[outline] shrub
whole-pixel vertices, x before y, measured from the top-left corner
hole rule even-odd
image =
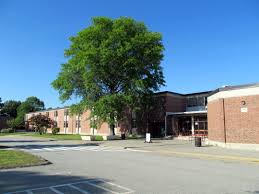
[[[9,119],[11,120],[7,120],[7,123],[8,127],[12,128],[13,129],[21,128],[21,123],[18,123],[20,122],[16,119]]]
[[[52,128],[52,134],[55,135],[60,132],[60,128],[54,127],[56,128]]]
[[[1,133],[14,133],[14,130],[11,128],[5,128],[7,129],[3,129],[2,128]]]
[[[93,135],[91,139],[94,141],[103,141],[103,137],[99,135],[95,135],[94,137]]]

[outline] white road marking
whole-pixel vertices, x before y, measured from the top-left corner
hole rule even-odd
[[[64,193],[56,189],[56,188],[64,186],[67,186],[71,188],[79,191],[83,193],[84,194],[89,194],[89,192],[80,188],[76,187],[75,184],[84,183],[88,184],[89,185],[93,186],[114,194],[129,194],[134,192],[134,191],[130,189],[108,181],[106,181],[102,179],[97,179],[93,180],[87,180],[70,183],[57,185],[52,186],[48,187],[44,187],[38,188],[30,189],[19,191],[4,193],[7,194],[16,194],[24,192],[26,192],[29,194],[33,194],[33,191],[35,191],[43,189],[49,189],[54,192],[58,194],[64,194]],[[116,192],[110,189],[106,188],[102,186],[100,186],[94,183],[96,181],[100,181],[104,183],[106,183],[125,190],[125,192]]]
[[[68,186],[74,189],[79,191],[84,194],[90,194],[88,192],[81,189],[71,184],[68,185]]]
[[[59,191],[53,187],[49,187],[50,190],[58,194],[64,194],[64,193]]]
[[[105,183],[110,184],[110,185],[118,187],[127,191],[128,192],[124,193],[124,194],[128,193],[126,194],[131,193],[135,192],[134,191],[130,189],[117,184],[107,181],[106,181],[102,179],[97,179],[97,180],[102,182]],[[92,181],[88,181],[91,182],[96,181],[94,180]]]
[[[134,149],[129,148],[125,149],[128,150],[136,152],[140,152],[147,153],[152,151],[146,150],[138,150]]]
[[[95,184],[88,181],[84,182],[86,183],[93,186],[104,190],[108,192],[110,192],[114,194],[120,194],[117,192],[115,192],[111,190],[101,186]]]
[[[75,151],[92,151],[97,152],[101,151],[106,152],[140,152],[145,153],[150,152],[152,151],[145,150],[141,150],[133,149],[129,148],[125,149],[121,147],[103,146],[78,146],[64,147],[66,146],[58,147],[48,147],[36,148],[30,149],[29,145],[28,147],[27,147],[21,150],[23,150],[35,152],[49,152],[66,151],[70,150]]]

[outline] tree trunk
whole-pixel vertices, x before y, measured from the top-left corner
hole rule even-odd
[[[115,135],[115,126],[116,125],[112,124],[110,126],[110,135]]]
[[[111,121],[110,128],[110,135],[115,135],[115,123],[114,125],[115,120],[114,117],[115,119],[114,113],[111,113],[110,118],[112,122]]]

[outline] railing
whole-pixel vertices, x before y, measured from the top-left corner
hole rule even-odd
[[[208,130],[194,130],[194,136],[203,137],[207,137],[208,135]]]

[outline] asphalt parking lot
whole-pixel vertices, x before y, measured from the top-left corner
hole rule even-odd
[[[3,170],[0,171],[0,193],[84,193],[188,193],[259,193],[259,164],[255,163],[252,164],[238,161],[213,159],[202,158],[173,154],[162,154],[157,152],[157,148],[152,150],[150,146],[140,141],[138,144],[133,141],[124,142],[129,148],[120,147],[118,142],[99,144],[87,144],[79,142],[65,141],[50,141],[35,139],[10,139],[0,139],[0,143],[22,149],[42,157],[53,163],[51,165],[32,167]],[[183,141],[182,148],[179,142],[173,140],[167,142],[168,146],[162,147],[163,143],[152,144],[165,148],[167,151],[171,145],[173,149],[188,150],[193,146]],[[149,149],[139,149],[140,144]]]
[[[134,191],[122,186],[100,179],[84,179],[86,180],[81,180],[74,182],[70,182],[63,184],[49,186],[45,187],[29,189],[18,191],[12,192],[8,192],[8,194],[25,194],[29,193],[40,194],[67,194],[65,193],[77,194],[102,193],[100,194],[109,193],[114,193],[127,194],[134,193]]]

